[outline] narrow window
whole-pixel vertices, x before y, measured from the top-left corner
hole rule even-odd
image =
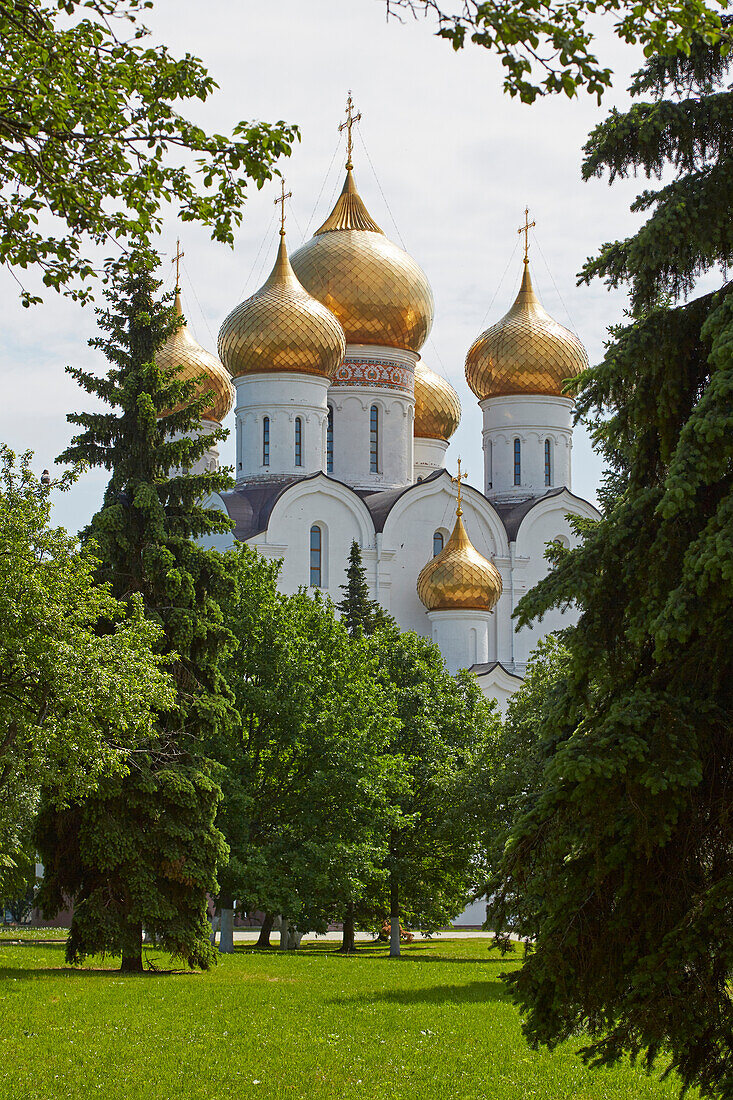
[[[295,466],[303,466],[302,457],[302,419],[299,417],[295,417]]]
[[[270,462],[270,422],[269,417],[263,417],[263,456],[262,461],[264,466],[269,466]]]
[[[439,531],[435,531],[433,538],[433,555],[434,557],[441,553],[444,547],[444,539],[443,534]]]
[[[321,587],[322,579],[322,534],[319,526],[315,525],[310,528],[310,586]]]
[[[514,485],[517,486],[521,485],[521,442],[519,438],[514,438]]]
[[[487,457],[487,475],[486,480],[488,489],[493,488],[493,445],[490,439],[487,443],[487,449],[486,453]]]
[[[328,407],[326,445],[327,472],[333,472],[334,458],[334,414],[333,407],[329,405]]]
[[[552,486],[552,445],[550,439],[546,439],[544,446],[544,482],[545,486]]]
[[[377,406],[373,405],[370,411],[370,472],[375,473],[379,472],[378,454],[379,444],[379,410]]]

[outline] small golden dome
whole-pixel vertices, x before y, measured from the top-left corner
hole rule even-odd
[[[368,213],[358,193],[349,166],[342,192],[331,214],[314,236],[292,256],[293,269],[305,288],[337,316],[350,344],[379,345],[416,351],[422,347],[431,329],[434,313],[433,295],[425,274],[410,256],[387,238]]]
[[[561,396],[564,382],[587,368],[588,360],[585,348],[575,335],[550,317],[541,305],[533,289],[528,262],[525,258],[525,267],[521,287],[513,306],[504,317],[478,337],[468,352],[465,369],[468,384],[479,399],[508,395],[540,395]]]
[[[262,288],[232,311],[220,327],[218,347],[220,356],[234,378],[253,373],[281,371],[314,375],[332,378],[343,359],[345,351],[344,331],[333,313],[307,292],[295,276],[287,254],[283,230],[275,267]]]
[[[185,321],[157,352],[156,363],[159,368],[166,370],[181,368],[176,380],[183,381],[193,380],[205,374],[207,380],[200,383],[196,396],[201,397],[210,392],[214,393],[214,403],[206,408],[202,414],[202,418],[220,423],[233,407],[235,396],[229,373],[216,356],[202,348],[192,337]],[[180,294],[177,289],[174,307],[177,316],[183,317]],[[183,408],[182,404],[158,414],[164,416]]]
[[[494,564],[479,554],[470,541],[462,521],[462,512],[459,506],[455,525],[449,541],[441,552],[425,565],[418,577],[417,592],[420,599],[429,611],[438,610],[493,610],[502,593],[502,578]]]
[[[449,382],[419,362],[415,371],[415,410],[414,437],[419,438],[449,440],[456,430],[460,422],[461,408],[458,394]]]

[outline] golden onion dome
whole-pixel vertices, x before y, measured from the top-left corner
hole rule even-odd
[[[456,430],[460,422],[461,412],[460,400],[456,391],[449,382],[420,362],[415,369],[415,409],[414,436],[418,438],[437,439],[448,441]]]
[[[292,255],[293,268],[302,285],[337,316],[344,330],[348,344],[378,345],[416,351],[422,347],[431,329],[434,313],[433,294],[425,274],[410,256],[387,238],[368,213],[357,191],[349,163],[343,189],[332,212],[313,238]]]
[[[234,378],[248,374],[279,371],[314,375],[332,378],[343,359],[345,351],[344,332],[334,314],[306,291],[294,273],[286,250],[284,230],[281,230],[281,241],[273,270],[262,288],[232,311],[220,327],[218,347],[220,356]]]
[[[527,258],[521,286],[514,304],[505,316],[478,337],[468,352],[465,368],[467,383],[479,399],[508,395],[540,395],[561,396],[565,381],[577,375],[589,366],[587,354],[580,340],[570,331],[551,318],[541,305],[533,288]]]
[[[202,348],[192,337],[184,320],[180,327],[171,335],[156,354],[156,364],[160,369],[169,370],[180,368],[176,381],[191,381],[205,374],[205,379],[200,381],[196,393],[197,398],[213,392],[214,402],[201,413],[203,419],[221,422],[233,407],[235,396],[229,373],[216,356]],[[177,288],[175,298],[174,308],[177,317],[183,317],[180,294]],[[184,405],[180,404],[173,409],[166,410],[158,415],[165,416],[179,410]]]
[[[462,521],[462,511],[459,504],[454,529],[444,549],[424,566],[417,579],[417,592],[420,599],[429,611],[438,610],[493,610],[502,593],[502,578],[494,564],[479,554],[470,541]]]

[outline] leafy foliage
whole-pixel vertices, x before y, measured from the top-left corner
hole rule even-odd
[[[486,752],[486,740],[498,735],[498,720],[493,705],[486,700],[471,674],[462,671],[455,677],[448,674],[437,646],[411,632],[400,632],[396,626],[380,630],[374,637],[380,664],[380,677],[387,691],[394,697],[399,725],[386,750],[398,766],[401,777],[394,808],[399,814],[390,834],[386,864],[389,894],[384,909],[427,931],[440,928],[452,920],[482,883],[478,870],[480,822],[464,794]]]
[[[30,453],[18,458],[2,446],[0,476],[0,891],[5,889],[4,880],[28,849],[28,831],[41,783],[52,784],[57,806],[93,791],[103,776],[123,770],[130,750],[149,737],[155,725],[155,709],[162,711],[173,702],[172,686],[152,648],[159,643],[160,629],[144,617],[140,599],[122,604],[94,578],[99,563],[91,547],[81,548],[65,531],[49,526],[51,491],[71,484],[73,474],[46,485],[33,475]],[[109,627],[101,636],[95,628],[102,617]]]
[[[449,40],[456,51],[469,42],[497,53],[505,70],[504,91],[530,104],[540,95],[560,93],[573,97],[582,88],[600,99],[613,80],[611,68],[603,67],[595,54],[593,21],[598,15],[615,18],[614,32],[622,42],[642,46],[646,57],[682,53],[688,55],[694,42],[730,44],[719,12],[727,3],[707,3],[701,0],[671,4],[662,1],[634,3],[629,0],[566,0],[551,4],[544,0],[463,0],[458,10],[447,11],[440,0],[386,0],[388,15],[407,9],[416,18],[419,14],[436,16],[439,36]]]
[[[89,246],[102,244],[125,248],[130,241],[148,241],[161,226],[163,202],[175,202],[174,217],[207,225],[215,239],[231,243],[250,181],[260,188],[271,176],[278,157],[289,154],[298,130],[284,123],[238,122],[231,137],[206,132],[179,112],[176,101],[206,101],[217,86],[200,61],[189,53],[182,59],[173,58],[165,47],[148,45],[149,33],[139,18],[149,0],[3,0],[0,13],[0,261],[16,273],[35,265],[42,271],[44,284],[86,301],[91,295],[89,281],[96,273]],[[22,288],[24,306],[42,299]]]
[[[159,648],[176,686],[175,707],[159,715],[154,736],[128,761],[129,775],[101,786],[99,795],[58,814],[43,817],[38,836],[47,873],[41,892],[41,905],[56,910],[68,895],[77,901],[67,955],[73,962],[99,950],[123,951],[123,969],[141,968],[141,928],[154,932],[166,947],[191,965],[206,966],[212,957],[205,918],[206,894],[216,892],[216,866],[226,858],[226,846],[214,823],[220,792],[200,744],[232,721],[231,698],[218,664],[233,640],[224,623],[221,605],[232,597],[234,587],[221,555],[198,546],[195,537],[229,530],[230,520],[205,505],[206,496],[230,486],[227,472],[189,473],[219,433],[201,434],[200,417],[212,395],[195,396],[196,381],[181,383],[176,372],[158,369],[154,354],[180,322],[170,305],[156,301],[151,257],[141,251],[134,255],[129,270],[118,268],[107,311],[100,311],[100,325],[110,336],[95,341],[112,365],[106,379],[72,369],[86,390],[102,398],[114,411],[74,415],[69,419],[84,429],[61,458],[103,466],[112,472],[101,511],[94,517],[87,535],[95,540],[101,562],[99,572],[120,599],[140,601],[147,615],[161,629]]]
[[[321,929],[380,875],[389,823],[388,795],[392,763],[379,755],[394,726],[389,699],[378,684],[375,657],[362,637],[351,638],[335,616],[333,606],[303,592],[291,597],[277,592],[278,567],[244,547],[228,554],[228,564],[238,582],[238,599],[229,606],[227,622],[238,642],[226,665],[226,676],[235,694],[238,722],[233,732],[217,737],[211,752],[226,768],[222,781],[225,796],[219,820],[231,849],[230,863],[220,878],[225,892],[244,900],[246,906],[280,914],[303,929]]]
[[[582,546],[555,556],[555,569],[519,606],[522,624],[575,595],[582,611],[578,625],[563,635],[570,655],[564,677],[537,715],[537,735],[543,757],[542,781],[519,797],[494,908],[498,919],[511,910],[514,896],[532,899],[537,948],[522,972],[509,979],[526,1015],[529,1038],[553,1045],[583,1027],[594,1037],[586,1054],[602,1062],[641,1054],[650,1065],[668,1048],[685,1085],[698,1085],[703,1096],[729,1096],[733,1087],[733,1011],[729,994],[733,969],[733,835],[731,831],[733,688],[731,605],[733,594],[733,298],[729,285],[682,304],[675,297],[693,286],[697,275],[729,262],[728,230],[733,189],[725,131],[733,94],[722,90],[727,61],[703,40],[689,56],[653,60],[634,82],[637,95],[653,92],[653,101],[612,116],[592,134],[586,153],[586,173],[657,172],[667,163],[674,180],[641,202],[652,214],[635,238],[608,246],[584,273],[631,281],[633,311],[627,324],[616,329],[603,361],[579,380],[579,409],[596,416],[595,439],[611,465],[601,523],[585,530]]]

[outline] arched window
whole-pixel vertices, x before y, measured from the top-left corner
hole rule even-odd
[[[488,439],[486,449],[486,480],[487,488],[490,489],[493,487],[493,445],[491,440]]]
[[[379,406],[373,405],[370,410],[370,472],[375,473],[379,472]]]
[[[326,456],[327,472],[333,472],[334,460],[334,412],[333,407],[329,405],[328,408],[327,425],[326,442]]]
[[[322,534],[321,529],[318,525],[313,525],[310,530],[310,586],[322,587]]]
[[[444,547],[444,537],[441,531],[435,531],[433,538],[433,555],[434,557],[441,553]]]
[[[544,447],[544,482],[545,486],[552,486],[552,443],[549,438],[545,440]]]
[[[262,462],[263,466],[269,466],[270,462],[270,421],[269,417],[263,417],[263,443]]]
[[[295,421],[295,466],[303,466],[302,455],[302,418],[296,416]]]
[[[514,438],[514,485],[517,486],[521,485],[521,442],[519,438]]]

